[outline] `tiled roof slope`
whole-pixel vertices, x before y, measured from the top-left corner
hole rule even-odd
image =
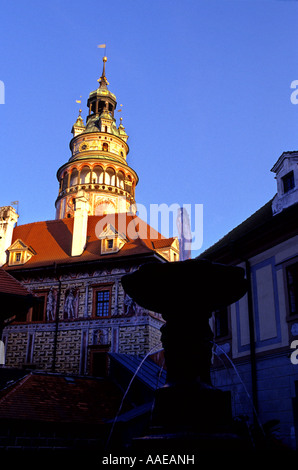
[[[159,387],[163,386],[166,381],[166,371],[163,367],[158,365],[149,357],[145,360],[142,356],[114,353],[110,353],[109,355],[112,359],[116,361],[128,370],[133,374],[136,374],[135,378],[139,380],[149,387],[151,390],[155,390]]]
[[[23,285],[3,269],[1,267],[0,269],[0,295],[2,294],[6,294],[16,296],[23,296],[28,297],[26,296],[31,295]]]
[[[7,319],[12,318],[16,315],[19,315],[27,312],[29,308],[33,305],[35,298],[20,282],[15,279],[8,273],[4,269],[0,268],[0,333],[1,331],[1,327]]]
[[[119,388],[108,379],[96,379],[80,377],[71,377],[37,373],[30,373],[16,383],[0,392],[0,420],[14,419],[47,422],[97,424],[102,423],[106,420],[113,419],[118,411],[123,395]],[[128,411],[127,405],[122,411]]]
[[[71,257],[71,253],[73,226],[74,218],[69,218],[32,223],[25,225],[19,225],[14,230],[12,243],[19,239],[23,241],[26,245],[33,248],[36,253],[24,266],[26,269],[52,265],[55,263],[70,263],[94,261],[99,259],[116,258],[140,254],[152,253],[160,246],[170,246],[174,239],[172,238],[167,239],[137,216],[128,214],[118,214],[109,216],[88,216],[87,240],[85,250],[81,256]],[[98,237],[108,223],[114,226],[118,232],[126,237],[127,241],[124,245],[118,252],[101,255],[100,246],[101,241]],[[5,264],[5,269],[13,270],[22,268],[22,266],[9,267]]]

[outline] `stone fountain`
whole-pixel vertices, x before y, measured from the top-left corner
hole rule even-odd
[[[158,452],[161,448],[184,449],[194,446],[197,450],[199,444],[205,448],[232,448],[240,444],[231,432],[231,406],[229,394],[213,387],[210,376],[213,334],[209,324],[209,320],[214,310],[230,305],[240,299],[247,292],[247,283],[243,268],[223,265],[204,260],[190,259],[190,260],[168,263],[150,263],[143,265],[136,271],[122,277],[122,284],[126,293],[142,307],[161,314],[166,323],[161,328],[161,336],[167,372],[167,380],[165,386],[157,389],[149,434],[140,438],[142,448],[148,444],[149,449],[155,448]]]

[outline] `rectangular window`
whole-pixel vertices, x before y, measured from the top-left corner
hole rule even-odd
[[[283,186],[284,193],[286,193],[288,192],[295,187],[294,175],[293,171],[291,171],[283,177],[282,176]]]
[[[225,308],[219,309],[214,312],[214,337],[217,338],[224,337],[229,335],[229,330],[228,313],[228,309],[226,306]]]
[[[26,363],[32,363],[33,359],[33,350],[34,338],[33,334],[29,334],[28,339],[27,347],[26,358]]]
[[[293,315],[298,314],[298,262],[287,267],[286,271],[286,275],[288,295],[288,299],[289,311],[290,315]]]
[[[107,290],[102,289],[104,290],[99,290],[95,292],[96,297],[95,308],[95,316],[100,317],[108,317],[110,314],[110,289],[105,289]]]
[[[37,293],[38,298],[37,302],[34,304],[31,310],[31,321],[34,322],[40,322],[45,321],[46,302],[47,296],[46,294],[42,294],[38,295]]]

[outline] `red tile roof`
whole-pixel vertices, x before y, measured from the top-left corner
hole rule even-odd
[[[171,245],[173,238],[167,239],[137,216],[125,214],[118,214],[107,216],[88,216],[87,240],[86,247],[81,256],[71,257],[71,249],[74,218],[69,218],[32,223],[30,224],[17,226],[14,230],[12,244],[18,239],[23,241],[26,245],[32,247],[36,253],[24,266],[25,268],[32,267],[32,268],[53,265],[55,262],[60,264],[92,261],[100,259],[115,258],[139,254],[152,253],[158,248],[157,243],[161,243],[162,247]],[[117,253],[113,253],[101,255],[101,240],[98,238],[107,223],[111,223],[116,229],[120,233],[125,235],[127,241]],[[8,267],[6,264],[5,268],[12,269],[20,269],[22,266]]]
[[[1,268],[0,269],[0,326],[9,319],[27,312],[29,308],[33,305],[34,301],[34,297],[22,284]]]
[[[117,414],[123,395],[119,388],[108,379],[97,379],[78,377],[69,377],[34,373],[30,373],[18,382],[6,389],[0,391],[0,419],[9,419],[65,423],[99,424],[106,420],[113,419]],[[123,406],[123,411],[128,411],[128,405]]]
[[[3,294],[7,294],[15,296],[23,296],[27,297],[30,293],[23,285],[3,269],[1,267],[0,270],[0,295]]]

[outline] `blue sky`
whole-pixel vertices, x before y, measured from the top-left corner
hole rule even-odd
[[[18,0],[1,5],[0,58],[0,80],[5,84],[5,104],[0,104],[0,151],[1,167],[0,206],[19,200],[20,224],[55,218],[54,203],[58,192],[57,169],[70,158],[69,143],[72,136],[70,132],[78,113],[77,99],[82,96],[82,116],[86,118],[88,94],[97,87],[102,68],[102,50],[97,48],[97,44],[106,43],[108,60],[106,70],[110,90],[117,95],[118,105],[123,103],[123,123],[130,137],[128,162],[139,174],[139,182],[136,192],[137,201],[147,207],[151,204],[204,204],[203,245],[194,255],[207,248],[269,200],[276,192],[274,175],[270,170],[283,151],[298,149],[298,106],[291,103],[291,82],[298,79],[298,1],[281,0],[116,0],[112,2],[67,0],[46,2]]]

